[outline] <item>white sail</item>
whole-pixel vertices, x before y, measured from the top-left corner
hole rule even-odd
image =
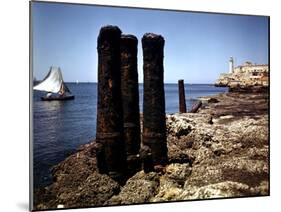
[[[42,82],[35,86],[34,87],[33,89],[36,90],[44,91],[48,92],[57,93],[59,92],[62,86],[64,86],[63,80],[60,68],[55,67],[51,67],[49,72],[46,77],[42,80]]]

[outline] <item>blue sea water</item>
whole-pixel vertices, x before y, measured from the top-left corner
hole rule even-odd
[[[52,101],[48,102],[39,100],[44,93],[38,91],[34,91],[33,100],[33,143],[34,177],[34,187],[36,188],[50,184],[52,181],[50,169],[71,154],[81,145],[87,143],[95,137],[96,129],[97,92],[97,83],[67,83],[67,85],[71,91],[75,96],[75,100],[67,101]],[[196,99],[201,96],[207,96],[216,94],[226,92],[226,88],[214,87],[213,85],[201,84],[185,84],[186,103],[188,110]],[[166,113],[173,113],[178,112],[178,84],[165,84]],[[140,111],[142,111],[142,106],[143,94],[142,83],[139,87],[140,97]]]

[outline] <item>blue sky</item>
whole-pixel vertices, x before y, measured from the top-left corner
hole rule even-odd
[[[186,83],[213,83],[218,77],[220,73],[228,71],[228,61],[230,56],[234,56],[235,66],[247,61],[251,61],[255,63],[268,63],[268,18],[259,16],[245,16],[202,13],[135,9],[80,5],[36,2],[32,2],[33,42],[33,66],[36,79],[43,79],[52,65],[61,67],[65,82],[73,82],[77,80],[81,82],[97,82],[97,38],[100,28],[105,25],[117,25],[124,34],[134,34],[139,39],[138,50],[138,64],[139,82],[143,82],[141,39],[144,33],[149,32],[160,34],[165,38],[164,57],[164,82],[169,83],[177,83],[177,79],[184,79]]]

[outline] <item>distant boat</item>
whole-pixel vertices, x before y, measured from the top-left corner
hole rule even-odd
[[[79,84],[79,82],[80,81],[76,80],[76,84]]]
[[[74,99],[74,95],[72,95],[69,89],[64,82],[63,79],[61,71],[59,67],[55,67],[51,66],[49,72],[45,78],[37,85],[32,88],[36,90],[48,92],[46,96],[45,97],[41,97],[41,100],[45,101],[60,100],[70,100]]]

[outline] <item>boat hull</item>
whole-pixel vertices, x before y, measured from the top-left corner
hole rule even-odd
[[[67,96],[59,96],[51,97],[53,96],[49,97],[41,97],[41,100],[44,101],[60,101],[73,100],[75,98],[74,95],[71,95]]]

